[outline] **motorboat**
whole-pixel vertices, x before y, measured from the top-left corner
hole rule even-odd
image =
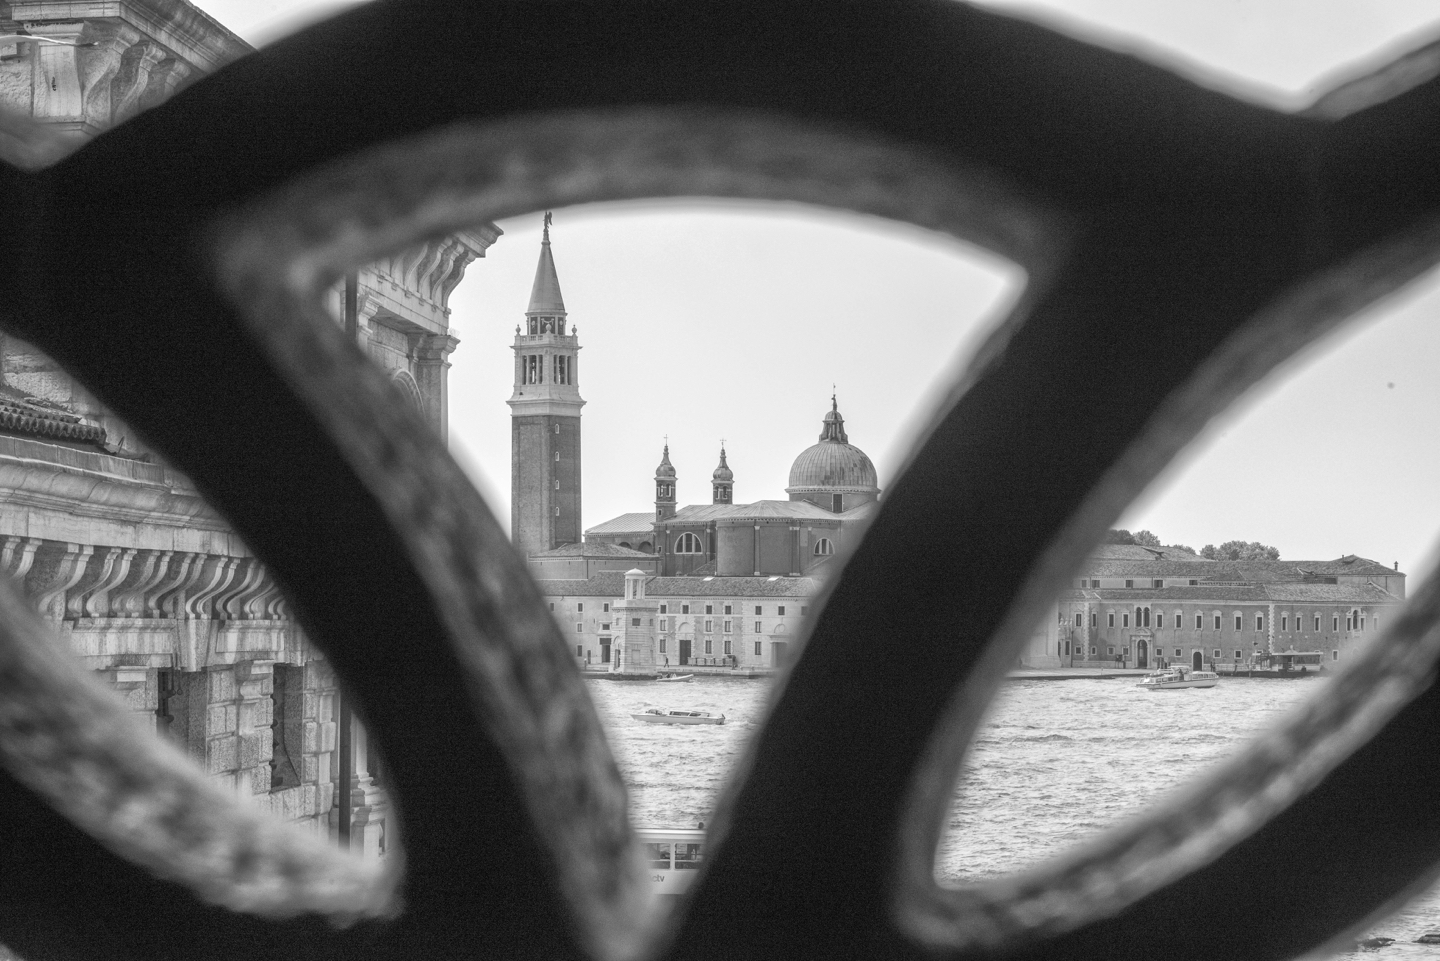
[[[1196,688],[1212,688],[1218,684],[1219,674],[1212,672],[1188,669],[1181,667],[1173,667],[1146,675],[1137,686],[1150,690],[1166,690]]]
[[[686,682],[695,679],[694,673],[680,675],[676,674],[661,676],[656,679],[661,682]]]
[[[716,715],[704,712],[673,710],[664,710],[652,708],[640,713],[630,714],[633,719],[649,723],[660,723],[694,725],[703,724],[723,724],[726,719],[724,714]]]

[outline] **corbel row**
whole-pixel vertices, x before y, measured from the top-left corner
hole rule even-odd
[[[199,553],[96,546],[5,535],[0,538],[0,574],[17,582],[43,615],[56,619],[105,618],[154,618],[200,620],[279,620],[289,618],[285,600],[263,566],[254,558]]]

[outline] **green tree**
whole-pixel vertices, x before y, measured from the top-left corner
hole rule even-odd
[[[1248,542],[1233,539],[1218,546],[1207,544],[1200,551],[1201,556],[1214,560],[1249,561],[1277,560],[1281,558],[1278,548],[1262,544],[1258,541]]]
[[[1148,530],[1142,530],[1136,532],[1132,535],[1134,544],[1141,546],[1156,548],[1161,547],[1161,543],[1158,537]]]

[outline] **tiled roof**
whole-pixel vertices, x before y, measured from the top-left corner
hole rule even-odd
[[[1149,548],[1137,545],[1102,544],[1092,549],[1090,555],[1092,559],[1156,561],[1157,560],[1194,562],[1207,560],[1194,553],[1171,547]]]
[[[586,530],[585,535],[606,535],[636,533],[653,533],[654,514],[646,511],[636,513],[626,513]]]
[[[712,576],[716,575],[717,566],[716,562],[712,560],[692,570],[687,576]]]
[[[621,557],[654,558],[655,555],[602,542],[568,544],[551,550],[530,555],[533,558],[587,557]]]
[[[646,579],[646,594],[650,597],[677,597],[700,596],[725,597],[806,597],[816,595],[824,584],[818,577],[702,577],[691,576],[669,577],[651,576]],[[566,596],[622,597],[624,591],[625,572],[609,571],[598,573],[586,580],[541,580],[537,582],[544,596]]]
[[[1127,589],[1121,588],[1073,589],[1062,592],[1061,600],[1141,604],[1167,601],[1262,602],[1280,601],[1301,602],[1379,603],[1400,602],[1399,598],[1371,585],[1341,585],[1282,583],[1266,584],[1175,586],[1156,589]]]
[[[773,500],[762,500],[747,504],[731,504],[687,505],[665,524],[692,524],[724,519],[743,519],[792,518],[822,520],[844,519],[846,515],[836,514],[805,501]],[[848,513],[855,514],[860,508]]]
[[[1189,578],[1202,578],[1210,576],[1215,572],[1215,562],[1203,560],[1199,562],[1191,561],[1116,559],[1107,560],[1092,557],[1080,571],[1079,576],[1098,577],[1152,577],[1183,576]]]
[[[10,388],[0,390],[0,432],[39,438],[64,444],[86,445],[104,450],[106,436],[103,428],[85,423],[78,416],[49,408],[43,402]]]
[[[1149,577],[1182,576],[1199,579],[1262,582],[1298,582],[1309,576],[1394,576],[1400,572],[1371,560],[1351,556],[1347,563],[1344,558],[1329,561],[1283,560],[1214,561],[1205,559],[1193,560],[1176,560],[1102,559],[1093,554],[1078,576],[1095,577],[1137,576]],[[1129,545],[1106,545],[1112,547],[1131,549]]]

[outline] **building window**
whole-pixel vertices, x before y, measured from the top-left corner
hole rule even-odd
[[[732,655],[732,641],[729,639],[725,639],[723,647],[723,653],[726,655]]]
[[[1092,589],[1096,589],[1100,588],[1100,579],[1091,579],[1090,586]]]
[[[1234,615],[1235,623],[1235,630],[1239,631],[1243,629],[1243,615],[1238,613]]]
[[[667,639],[663,636],[659,638],[658,647],[659,652],[663,654],[667,652]]]
[[[559,463],[560,457],[559,451],[556,451],[554,455],[554,461]]]
[[[1338,650],[1332,650],[1332,661],[1338,661]]]
[[[553,613],[555,609],[555,607],[554,602],[550,602],[548,606],[549,607],[549,611]]]
[[[1174,648],[1174,656],[1178,658],[1182,656],[1182,650],[1179,648]]]
[[[841,494],[832,494],[832,513],[840,513],[843,509],[843,498]]]
[[[1212,653],[1212,658],[1218,660],[1222,655],[1221,649],[1214,649]]]
[[[778,607],[777,612],[777,616],[785,616],[786,607],[782,605]]]
[[[659,628],[662,632],[669,630],[669,622],[668,617],[661,617],[659,624]]]
[[[1152,579],[1152,587],[1159,589],[1164,587],[1164,583],[1163,579]]]
[[[729,619],[724,619],[722,627],[723,633],[727,634],[732,633],[732,626],[733,622]]]
[[[705,604],[705,614],[710,615],[714,613],[714,608],[713,604]]]
[[[1332,615],[1332,632],[1338,632],[1339,628],[1339,620],[1338,615]]]
[[[602,603],[602,613],[606,613],[610,612],[610,606],[609,602]]]
[[[1195,629],[1199,630],[1203,629],[1203,615],[1199,614],[1195,614]]]
[[[690,614],[690,604],[686,603],[682,605],[682,614]]]
[[[1213,630],[1221,630],[1221,622],[1222,618],[1220,614],[1215,614],[1213,620]]]
[[[822,537],[815,544],[813,553],[818,556],[821,555],[830,555],[834,553],[833,545],[830,539]]]
[[[1234,660],[1237,662],[1241,661],[1242,657],[1242,653],[1239,649],[1234,652]]]
[[[577,622],[575,625],[576,633],[583,633],[583,622]]]
[[[1264,615],[1256,615],[1256,623],[1255,630],[1259,632],[1264,630]]]
[[[762,622],[758,620],[754,622],[754,633],[762,633]]]
[[[1092,645],[1090,648],[1090,653],[1092,656],[1098,654],[1098,648]]]
[[[1125,582],[1125,588],[1133,588],[1135,582],[1131,579],[1127,579]]]
[[[1094,612],[1091,612],[1090,617],[1090,627],[1094,628],[1098,627],[1098,613]]]
[[[762,655],[762,641],[754,641],[754,653],[757,657]]]
[[[1164,617],[1163,612],[1157,612],[1155,616],[1155,626],[1158,628],[1164,628]]]
[[[1130,614],[1126,612],[1122,614],[1122,627],[1129,627],[1130,623]]]
[[[704,622],[704,631],[707,633],[713,633],[713,621],[707,618]]]
[[[1110,629],[1115,627],[1115,614],[1112,612],[1107,612],[1107,625]]]
[[[698,554],[702,553],[702,546],[699,538],[693,532],[684,532],[676,541],[675,553],[680,554]]]
[[[1083,627],[1083,614],[1080,612],[1076,612],[1074,615],[1074,625],[1077,627]]]
[[[637,617],[635,618],[631,618],[631,627],[641,627],[641,619]]]
[[[601,628],[602,631],[610,631],[611,627],[611,623],[605,622],[607,623],[602,623]]]
[[[762,607],[757,605],[754,609],[754,615],[758,617],[762,615]]]
[[[668,603],[660,603],[658,613],[663,615],[668,613]]]
[[[1281,620],[1281,631],[1283,632],[1288,630],[1288,615],[1282,615]]]
[[[577,613],[584,613],[584,602],[578,602],[576,606]]]
[[[713,653],[713,642],[711,638],[707,637],[704,642],[704,653],[708,655]]]
[[[1317,614],[1314,617],[1314,631],[1318,633],[1321,629],[1321,616]]]
[[[731,604],[725,604],[723,613],[726,615],[731,615],[733,612]]]

